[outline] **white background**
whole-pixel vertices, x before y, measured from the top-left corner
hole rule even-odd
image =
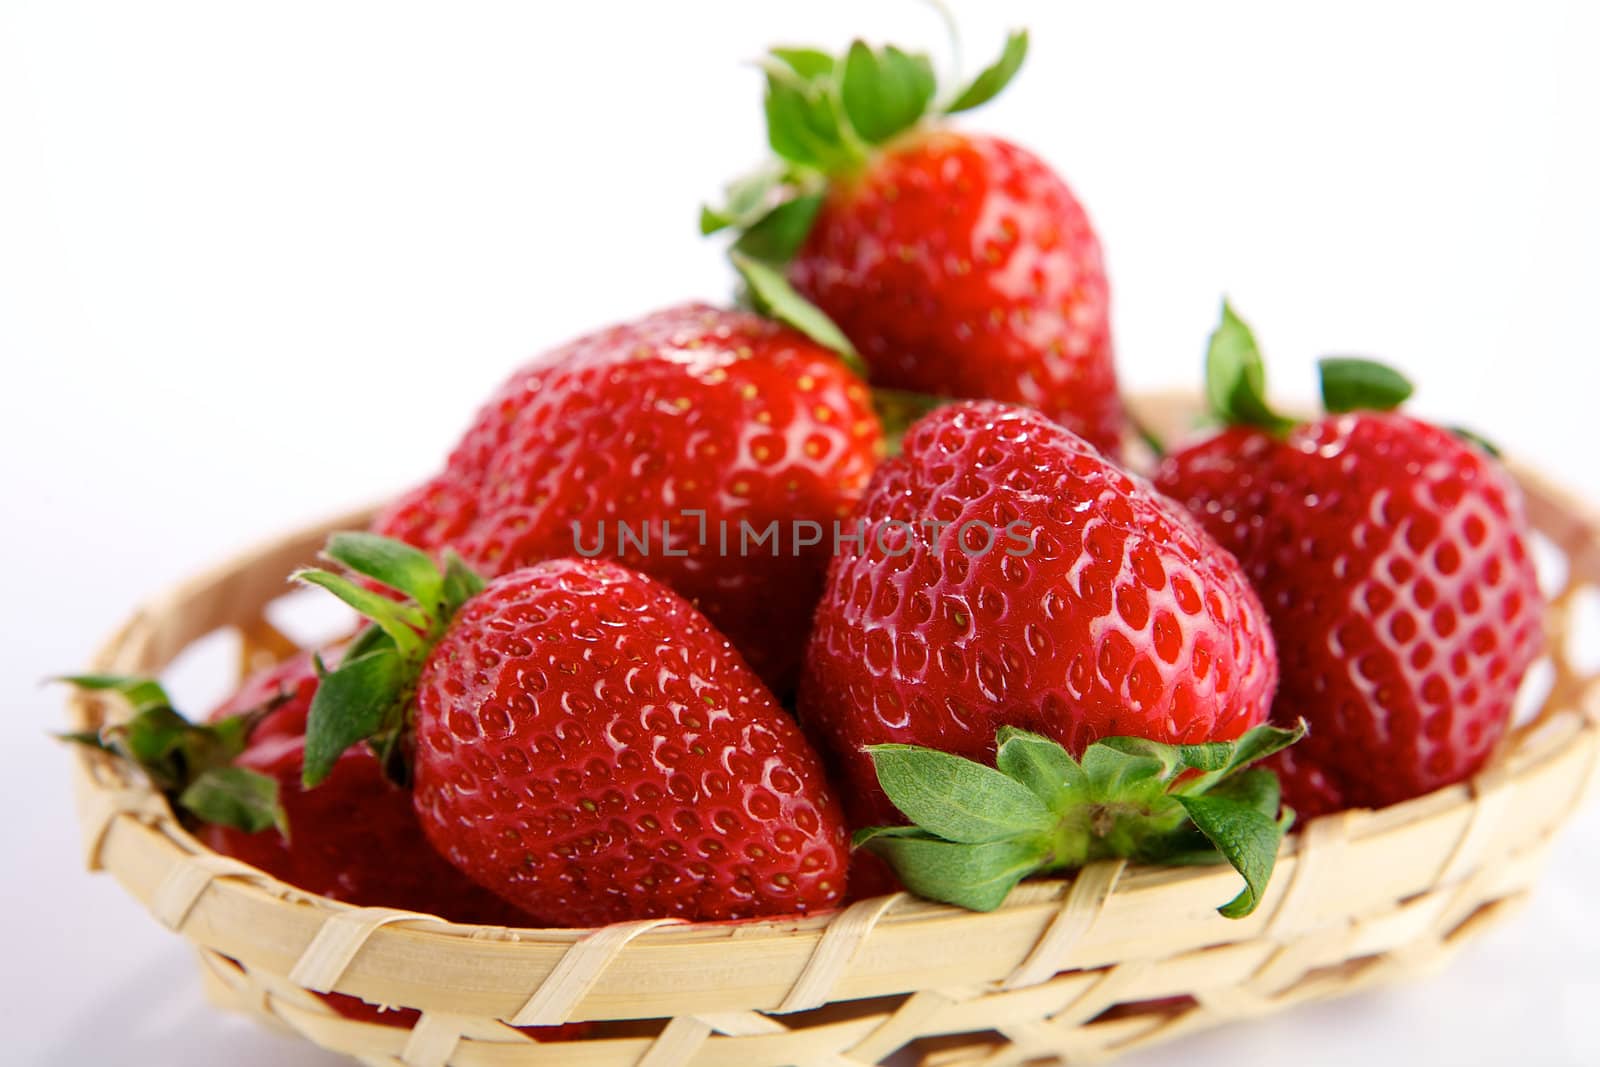
[[[0,937],[10,1063],[322,1064],[317,1054],[203,1007],[184,949],[105,879],[80,872],[63,754],[47,740],[60,700],[37,680],[77,665],[139,598],[264,536],[397,489],[430,471],[483,395],[520,360],[573,334],[688,297],[721,298],[730,280],[715,248],[695,237],[696,204],[761,155],[757,76],[744,63],[772,41],[842,44],[855,32],[938,49],[939,23],[912,0],[791,3],[106,3],[0,0],[0,558],[6,562],[3,641],[4,859],[11,896]],[[1419,409],[1473,425],[1600,500],[1593,458],[1600,295],[1600,4],[1347,3],[960,3],[972,60],[986,62],[1011,24],[1033,27],[1035,52],[1011,92],[967,123],[1020,139],[1057,165],[1088,206],[1108,249],[1122,374],[1132,388],[1192,383],[1223,291],[1258,328],[1283,395],[1309,396],[1312,356],[1327,351],[1383,354],[1420,380]],[[1600,1063],[1594,1008],[1600,1001],[1600,810],[1577,822],[1530,909],[1434,981],[1218,1032],[1135,1063]],[[215,695],[198,683],[179,688],[197,704]]]

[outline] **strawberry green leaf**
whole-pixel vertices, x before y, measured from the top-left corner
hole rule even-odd
[[[1130,757],[1155,761],[1161,766],[1158,775],[1163,781],[1169,780],[1177,773],[1188,770],[1214,771],[1226,765],[1233,751],[1233,744],[1226,742],[1218,742],[1190,745],[1171,745],[1140,737],[1111,737],[1096,742],[1094,747],[1109,749]]]
[[[89,691],[113,691],[119,693],[136,712],[153,707],[172,708],[172,700],[160,683],[153,679],[143,677],[107,674],[85,674],[59,677],[55,680]]]
[[[1276,774],[1269,769],[1257,768],[1237,774],[1208,791],[1207,796],[1235,801],[1253,809],[1276,821],[1281,805],[1281,784]]]
[[[1412,383],[1398,371],[1380,362],[1354,357],[1325,357],[1319,361],[1320,384],[1325,409],[1332,414],[1361,410],[1390,411],[1400,406],[1415,391]]]
[[[924,114],[935,92],[936,82],[931,63],[926,56],[908,54],[891,45],[877,51],[859,40],[852,43],[846,56],[840,93],[844,111],[855,133],[869,144],[883,143],[916,123]]]
[[[846,336],[826,314],[799,294],[776,267],[735,251],[730,257],[747,285],[752,302],[758,310],[797,329],[818,343],[838,353],[855,372],[864,375],[864,365],[854,347]]]
[[[413,605],[403,605],[337,574],[315,568],[300,570],[291,575],[291,580],[319,587],[330,592],[382,629],[404,655],[413,655],[420,651],[422,644],[419,634],[428,624],[428,617]]]
[[[96,748],[136,765],[170,800],[204,820],[253,832],[275,824],[287,831],[275,780],[231,764],[244,749],[252,730],[279,701],[211,723],[193,723],[173,708],[163,687],[152,679],[110,675],[80,675],[61,680],[90,691],[114,691],[123,695],[135,709],[130,718],[97,731],[63,735],[62,739]]]
[[[1159,791],[1164,785],[1169,767],[1160,756],[1147,752],[1126,752],[1110,742],[1125,739],[1102,739],[1087,747],[1080,761],[1091,791],[1098,799],[1127,795],[1149,796]]]
[[[427,610],[437,608],[441,599],[443,578],[434,562],[426,553],[402,541],[366,532],[344,531],[333,533],[325,548],[323,555],[349,569],[406,595]]]
[[[304,786],[311,788],[323,781],[346,749],[391,727],[395,719],[404,715],[408,682],[406,664],[400,653],[390,646],[345,658],[338,668],[322,677],[308,713],[302,774]]]
[[[1084,771],[1060,745],[1042,736],[1008,726],[998,730],[996,766],[1004,774],[1025,786],[1052,811],[1058,811],[1087,790],[1088,782]]]
[[[367,625],[362,628],[343,653],[343,659],[353,659],[380,648],[393,648],[392,639],[381,628],[374,625]],[[323,665],[322,658],[318,655],[314,657],[318,670],[319,678],[329,672]]]
[[[182,791],[177,800],[182,806],[209,823],[234,827],[252,834],[274,826],[288,836],[287,816],[280,803],[278,782],[269,776],[237,766],[224,766],[210,769],[200,775]]]
[[[1221,743],[1219,747],[1226,757],[1212,766],[1191,765],[1207,773],[1179,784],[1176,790],[1187,793],[1197,793],[1211,791],[1250,765],[1274,754],[1299,741],[1307,732],[1306,722],[1302,718],[1292,729],[1265,724],[1252,728],[1234,742]]]
[[[870,837],[863,847],[885,859],[908,889],[924,897],[978,911],[992,911],[1002,903],[1013,887],[1025,876],[1038,869],[1049,851],[1042,841],[1003,840],[976,844],[958,844],[931,837],[887,834]]]
[[[957,95],[953,102],[944,109],[947,114],[953,114],[974,109],[988,102],[1000,93],[1016,75],[1026,57],[1029,41],[1027,30],[1020,30],[1010,34],[999,59],[983,71]]]
[[[1273,411],[1265,397],[1265,369],[1253,332],[1236,314],[1230,304],[1224,300],[1220,322],[1210,338],[1206,363],[1206,391],[1211,413],[1227,424],[1255,426],[1274,432],[1283,432],[1295,425],[1293,421]]]
[[[1245,880],[1245,888],[1231,901],[1217,910],[1227,918],[1240,918],[1252,913],[1264,893],[1271,876],[1282,839],[1282,830],[1277,821],[1241,799],[1217,795],[1179,796],[1177,800],[1197,828]]]
[[[1270,770],[1245,770],[1246,765],[1298,739],[1304,731],[1259,726],[1235,742],[1169,745],[1133,737],[1106,738],[1089,745],[1080,761],[1051,739],[1007,726],[996,733],[996,768],[936,750],[895,744],[868,747],[883,792],[914,825],[865,829],[856,834],[853,844],[882,856],[910,889],[932,898],[976,908],[995,907],[1017,880],[1036,871],[1068,868],[1111,855],[1164,864],[1231,863],[1246,880],[1246,890],[1220,910],[1231,918],[1250,913],[1266,887],[1281,838],[1293,818],[1290,812],[1279,818],[1279,784]]]
[[[826,172],[835,172],[851,168],[856,160],[856,152],[848,143],[840,122],[836,100],[826,84],[801,79],[790,66],[767,62],[767,90],[764,105],[770,146],[778,156],[794,164]]]
[[[767,204],[782,177],[782,168],[768,165],[735,180],[725,188],[723,207],[703,206],[700,219],[701,235],[709,235],[731,226],[742,228],[751,224],[767,210]]]
[[[868,747],[881,788],[898,809],[924,830],[954,843],[987,843],[1018,834],[1043,831],[1052,824],[1051,814],[1043,802],[1022,784],[993,768],[938,750],[903,744],[882,744]]]
[[[391,777],[400,782],[409,777],[398,742],[405,730],[418,676],[430,651],[447,629],[456,611],[485,586],[483,581],[453,550],[444,551],[442,570],[425,555],[401,543],[369,534],[334,534],[325,553],[359,574],[397,583],[395,589],[427,596],[430,601],[402,603],[374,593],[344,576],[321,570],[297,571],[294,579],[326,589],[359,611],[375,624],[359,635],[336,670],[326,671],[318,660],[320,682],[309,709],[302,783],[309,789],[323,780],[346,749],[359,742],[370,741]]]
[[[444,551],[443,600],[445,612],[451,616],[468,600],[482,591],[485,585],[484,579],[469,567],[459,554],[448,548]]]
[[[822,197],[818,195],[796,197],[778,205],[750,225],[732,246],[734,251],[767,263],[785,263],[793,257],[805,240],[822,205]]]
[[[799,47],[777,47],[770,50],[770,54],[788,66],[797,76],[805,81],[810,82],[831,77],[835,67],[835,58],[825,52],[813,48]]]

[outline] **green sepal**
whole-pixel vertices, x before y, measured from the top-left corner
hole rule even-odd
[[[165,689],[157,680],[144,677],[110,674],[83,674],[64,676],[53,679],[88,691],[114,691],[122,695],[135,713],[153,707],[172,708],[173,702]]]
[[[482,591],[486,583],[482,577],[472,569],[454,549],[446,548],[443,554],[445,564],[443,580],[443,608],[452,616],[465,602]]]
[[[769,263],[783,263],[791,259],[804,241],[823,202],[822,195],[797,196],[779,204],[747,227],[731,248],[734,252]]]
[[[368,533],[335,533],[323,555],[346,566],[353,574],[379,582],[413,598],[403,603],[373,592],[348,577],[317,569],[297,571],[292,579],[328,590],[374,623],[359,635],[337,668],[327,672],[318,661],[320,681],[308,713],[302,781],[308,789],[324,780],[342,754],[355,743],[370,742],[389,777],[402,782],[409,777],[400,743],[407,730],[416,683],[425,659],[461,606],[483,589],[484,581],[453,551],[445,550],[442,566],[420,552],[397,541]]]
[[[178,803],[208,823],[230,826],[252,834],[275,826],[286,839],[290,835],[286,815],[281,803],[277,779],[236,765],[210,768],[198,776],[178,795]]]
[[[134,764],[167,798],[207,822],[236,827],[252,833],[276,825],[287,835],[287,819],[281,805],[275,779],[231,764],[244,750],[256,725],[287,697],[281,696],[261,706],[209,723],[193,723],[175,709],[165,689],[153,679],[116,675],[77,675],[58,679],[88,691],[116,691],[128,701],[132,713],[126,721],[110,724],[97,731],[81,731],[58,735],[59,739],[97,749]]]
[[[1236,775],[1250,766],[1295,744],[1308,733],[1308,724],[1301,718],[1293,727],[1287,728],[1266,724],[1252,728],[1234,742],[1214,743],[1203,747],[1218,751],[1223,756],[1214,766],[1206,767],[1197,763],[1192,766],[1205,773],[1178,783],[1178,791],[1190,793],[1214,792],[1240,780]]]
[[[420,631],[426,628],[429,617],[415,605],[404,604],[369,589],[343,576],[318,568],[305,568],[292,573],[290,580],[322,588],[331,593],[384,631],[403,654],[411,655],[421,649]]]
[[[442,602],[444,579],[439,569],[427,554],[404,542],[363,531],[348,531],[332,534],[323,552],[325,557],[409,597],[424,611],[436,610]]]
[[[840,94],[843,110],[854,132],[868,144],[881,144],[915,124],[926,112],[936,90],[936,81],[932,65],[927,56],[904,52],[892,45],[877,50],[858,40],[851,44],[845,58]]]
[[[1232,900],[1218,909],[1224,917],[1241,919],[1253,911],[1264,894],[1274,868],[1282,836],[1277,820],[1244,802],[1223,796],[1207,795],[1190,796],[1180,795],[1177,799],[1194,825],[1245,880],[1245,888]]]
[[[725,188],[723,203],[720,207],[702,206],[699,224],[701,235],[710,235],[728,227],[747,228],[768,211],[773,192],[783,179],[784,168],[769,165],[736,179]]]
[[[1326,357],[1318,361],[1320,385],[1325,411],[1336,414],[1360,410],[1389,411],[1398,407],[1412,395],[1415,387],[1403,374],[1383,363],[1358,357]]]
[[[832,77],[806,77],[780,58],[769,58],[763,65],[768,77],[764,106],[770,146],[776,155],[791,164],[830,173],[849,171],[863,158],[841,120],[842,109]]]
[[[971,844],[954,843],[918,832],[910,834],[880,833],[863,838],[858,834],[859,845],[886,860],[906,887],[919,895],[979,911],[991,911],[998,907],[1018,882],[1041,867],[1049,852],[1044,840],[1009,839]]]
[[[997,841],[1029,830],[1044,831],[1054,822],[1045,803],[1025,786],[995,768],[933,749],[899,743],[868,746],[880,786],[899,810],[921,828],[948,841],[969,844]]]
[[[789,67],[799,78],[808,82],[831,77],[836,67],[836,59],[831,55],[818,49],[806,47],[775,47],[769,50],[769,54]]]
[[[1052,811],[1057,811],[1088,794],[1089,782],[1087,774],[1062,746],[1044,737],[1006,725],[998,730],[996,764],[998,770],[1030,790]]]
[[[1065,869],[1115,855],[1152,863],[1230,862],[1245,880],[1245,890],[1218,910],[1230,918],[1250,913],[1265,891],[1290,814],[1281,817],[1277,777],[1250,765],[1300,739],[1304,724],[1291,729],[1260,725],[1234,741],[1173,746],[1136,737],[1106,738],[1091,744],[1078,760],[1049,738],[1007,726],[997,732],[995,767],[914,745],[880,745],[867,748],[886,796],[913,822],[911,826],[867,828],[856,835],[854,844],[884,857],[908,888],[930,898],[981,910],[997,906],[1019,879],[1037,871]]]
[[[971,110],[988,102],[1000,93],[1013,79],[1025,60],[1029,44],[1029,38],[1026,30],[1018,30],[1009,35],[1001,55],[996,62],[982,71],[943,109],[947,115]]]
[[[357,656],[347,655],[338,668],[322,676],[308,713],[302,782],[308,789],[324,781],[343,752],[354,744],[398,730],[403,723],[409,694],[406,660],[393,645],[374,649]]]
[[[770,264],[733,251],[731,258],[747,287],[750,300],[757,310],[798,330],[818,343],[840,355],[852,371],[864,376],[865,366],[851,342],[833,321],[821,310],[798,293],[779,269]]]
[[[1235,312],[1230,303],[1225,300],[1222,306],[1221,318],[1209,341],[1206,362],[1206,393],[1211,413],[1226,424],[1255,426],[1278,434],[1295,426],[1294,421],[1275,412],[1268,404],[1265,393],[1265,368],[1253,331]]]

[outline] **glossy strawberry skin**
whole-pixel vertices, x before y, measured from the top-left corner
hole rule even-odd
[[[689,304],[594,334],[565,345],[515,374],[482,409],[440,475],[399,500],[376,521],[375,530],[431,551],[451,544],[480,572],[493,576],[549,558],[598,553],[665,581],[706,613],[776,691],[791,692],[828,561],[824,544],[794,549],[793,522],[813,522],[825,529],[850,508],[879,458],[882,436],[865,388],[834,355],[793,330],[753,315]],[[740,522],[758,534],[777,521],[782,547],[739,551]],[[619,518],[637,535],[648,528],[648,551],[619,536]],[[663,529],[671,531],[671,554],[664,545]],[[732,549],[721,549],[724,528]]]
[[[554,925],[581,926],[652,917],[717,920],[810,912],[834,906],[843,893],[848,855],[843,820],[815,752],[725,638],[683,599],[652,579],[605,561],[554,560],[501,576],[463,606],[424,665],[417,689],[415,800],[424,827],[435,846],[473,879]]]
[[[236,764],[276,778],[292,835],[287,840],[274,828],[255,833],[206,823],[196,833],[211,849],[239,859],[305,891],[364,906],[383,906],[418,911],[461,922],[517,926],[532,925],[531,918],[473,883],[435,852],[422,833],[408,792],[388,782],[371,750],[359,745],[344,752],[326,781],[312,791],[301,788],[306,716],[318,683],[310,655],[300,655],[253,677],[211,715],[212,720],[277,703],[256,728]]]
[[[1261,431],[1236,427],[1175,453],[1159,469],[1155,484],[1188,506],[1241,561],[1263,599],[1278,641],[1282,677],[1274,713],[1279,720],[1307,717],[1311,735],[1278,758],[1287,802],[1307,817],[1349,807],[1382,807],[1460,780],[1480,769],[1507,727],[1517,686],[1540,649],[1542,606],[1518,492],[1496,461],[1442,429],[1399,414],[1359,413],[1326,417],[1294,429],[1281,441]]]
[[[1035,406],[1111,455],[1118,451],[1124,422],[1113,362],[1107,278],[1097,237],[1073,193],[1045,163],[1025,150],[998,138],[937,129],[911,135],[889,146],[856,178],[835,180],[803,247],[789,266],[790,281],[844,330],[869,364],[874,384],[946,395],[990,398]]]
[[[1010,725],[1047,735],[1077,754],[1099,737],[1130,734],[1178,744],[1235,738],[1266,718],[1277,672],[1264,612],[1236,564],[1181,509],[1111,463],[1071,432],[1027,409],[978,401],[941,408],[910,429],[902,456],[880,467],[856,512],[871,532],[860,549],[848,542],[834,562],[808,650],[800,707],[801,719],[833,760],[853,800],[851,815],[856,824],[902,821],[878,788],[864,745],[897,742],[937,748],[974,759],[993,759],[996,728]],[[929,532],[907,541],[891,521],[920,526],[927,518],[950,524],[935,548]],[[982,527],[970,527],[965,549],[959,531],[973,521],[1004,532],[1017,522],[1020,542],[1001,532],[992,550],[978,553],[988,539]]]

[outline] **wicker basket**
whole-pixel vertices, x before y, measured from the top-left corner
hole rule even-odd
[[[1254,916],[1233,922],[1213,910],[1237,889],[1237,876],[1223,868],[1154,869],[1103,861],[1064,880],[1026,882],[994,913],[976,914],[898,894],[807,919],[724,924],[630,923],[594,930],[514,930],[461,926],[401,911],[352,907],[305,894],[236,861],[209,852],[181,827],[162,798],[104,757],[85,751],[75,767],[88,866],[109,871],[164,924],[198,946],[209,989],[218,1000],[373,1065],[612,1065],[634,1067],[843,1067],[876,1063],[910,1045],[906,1059],[933,1067],[1095,1060],[1196,1030],[1428,971],[1483,927],[1515,909],[1538,876],[1556,832],[1579,802],[1600,761],[1600,675],[1579,670],[1571,643],[1573,608],[1580,594],[1600,588],[1600,525],[1578,503],[1533,475],[1520,473],[1532,521],[1566,562],[1549,611],[1551,692],[1476,779],[1385,810],[1347,812],[1313,821],[1286,843],[1270,890]],[[286,593],[285,574],[313,557],[329,530],[361,523],[360,514],[280,540],[182,586],[145,607],[102,649],[94,670],[157,673],[190,644],[220,628],[239,632],[248,665],[293,649],[264,619],[265,605]],[[341,992],[423,1013],[413,1029],[343,1019],[307,990]],[[539,1045],[508,1025],[555,1024],[570,1020],[608,1020],[583,1041]],[[1169,398],[1140,405],[1156,426],[1180,426],[1186,406]],[[111,703],[77,695],[70,710],[78,727],[100,724]]]

